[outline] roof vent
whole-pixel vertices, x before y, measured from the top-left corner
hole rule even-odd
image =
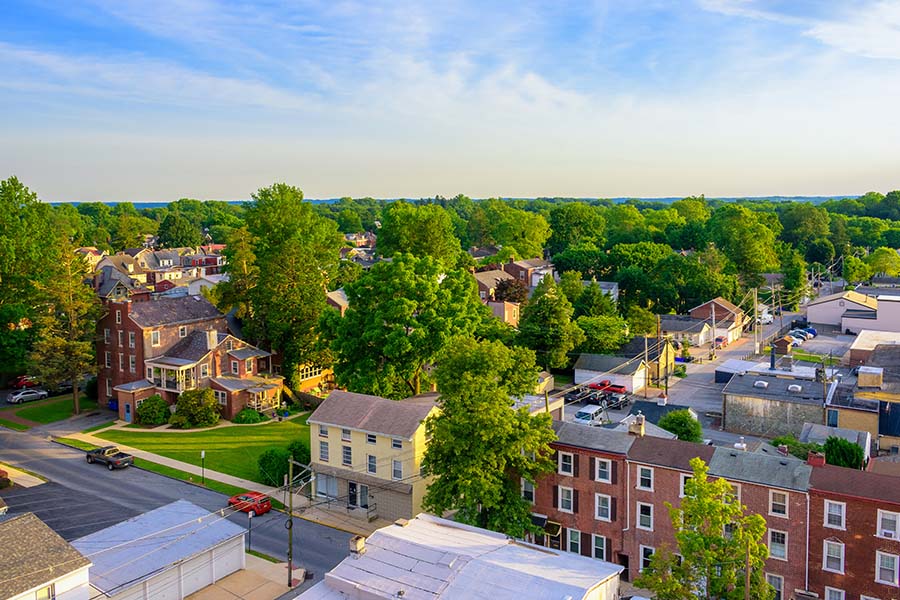
[[[802,391],[802,386],[797,384],[792,384],[787,387],[787,391],[794,393],[798,393]]]
[[[365,545],[366,538],[361,535],[356,535],[350,538],[349,543],[350,554],[357,557],[360,555],[364,554],[366,550]]]
[[[747,451],[747,443],[746,445],[744,436],[740,436],[739,441],[732,446],[737,450],[746,451]],[[732,454],[732,456],[736,456],[736,454]]]
[[[754,388],[767,389],[768,385],[768,381],[758,380],[754,382],[753,386]]]

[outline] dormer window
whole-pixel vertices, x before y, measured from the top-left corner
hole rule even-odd
[[[179,330],[179,338],[183,338],[186,337],[187,333],[187,327],[185,326],[180,326],[178,332]]]

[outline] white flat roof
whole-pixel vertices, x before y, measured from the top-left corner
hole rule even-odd
[[[869,330],[862,330],[857,335],[850,347],[851,350],[873,350],[876,346],[886,344],[900,344],[900,333],[896,332]]]

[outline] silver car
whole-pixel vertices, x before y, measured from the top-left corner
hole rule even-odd
[[[35,388],[24,389],[11,393],[6,399],[9,404],[17,404],[25,402],[43,399],[48,397],[48,393],[47,391]]]

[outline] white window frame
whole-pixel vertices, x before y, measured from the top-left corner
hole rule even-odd
[[[789,518],[789,502],[790,498],[788,492],[780,490],[769,490],[769,504],[768,515],[783,518]],[[775,512],[774,509],[776,503],[775,498],[776,495],[782,495],[784,498],[784,512],[782,513]]]
[[[654,487],[654,470],[652,467],[644,466],[639,465],[637,471],[636,485],[636,489],[649,491],[653,491]],[[644,470],[648,473],[650,482],[649,487],[647,487],[642,484],[643,474]]]
[[[824,527],[833,529],[846,530],[846,503],[830,500],[824,500]],[[834,525],[829,523],[830,509],[831,506],[839,506],[841,510],[841,521],[840,525]]]
[[[612,497],[605,494],[595,493],[595,519],[600,521],[611,522],[612,512]],[[606,503],[606,516],[601,515],[601,506],[604,499]]]
[[[110,341],[110,329],[108,328],[104,328],[104,343],[109,345]]]
[[[319,433],[319,437],[324,437],[328,438],[329,432],[327,425],[321,424],[318,425]]]
[[[199,373],[200,379],[204,379],[209,377],[209,367],[208,363],[201,363],[199,367]]]
[[[777,560],[788,561],[788,543],[789,539],[788,532],[782,530],[770,529],[769,528],[767,536],[767,545],[769,548],[770,557]],[[772,551],[772,535],[776,533],[785,535],[783,544],[784,550],[784,556],[777,556]]]
[[[592,534],[592,542],[591,555],[593,558],[605,561],[607,560],[608,548],[608,541],[606,537],[601,535],[596,534]],[[602,555],[598,557],[598,540],[602,540],[602,544],[599,545],[602,547]]]
[[[595,461],[595,471],[594,475],[595,481],[606,483],[612,483],[612,461],[608,459],[596,458]],[[606,465],[606,478],[601,477],[601,464]]]
[[[147,367],[146,365],[146,379],[151,380],[152,382],[153,376],[153,367],[148,365]]]
[[[352,441],[352,432],[350,429],[342,428],[341,433],[341,440],[349,442]]]
[[[124,347],[124,332],[121,330],[117,330],[117,345],[120,347]]]
[[[119,354],[118,352],[118,369],[120,372],[124,372],[124,354],[120,352]]]
[[[876,537],[895,540],[900,539],[900,513],[878,509],[877,520]],[[884,536],[884,532],[890,530],[882,529],[882,519],[887,516],[892,516],[894,520],[894,529],[891,535]]]
[[[227,404],[228,393],[224,391],[217,390],[213,390],[215,399],[216,399],[218,405],[223,406]]]
[[[253,358],[249,358],[245,360],[245,370],[248,374],[252,374],[253,368]]]
[[[116,310],[115,313],[115,320],[116,324],[121,324],[122,320],[121,310]]]
[[[824,600],[845,600],[846,596],[845,591],[837,588],[827,587],[827,585],[824,589]]]
[[[524,499],[531,504],[534,504],[535,500],[535,496],[536,486],[524,478],[521,478],[521,494]],[[528,495],[530,492],[530,497]]]
[[[232,360],[231,362],[230,360],[231,366],[231,374],[234,375],[239,375],[239,362],[234,360]]]
[[[579,530],[571,528],[567,530],[566,543],[566,550],[571,553],[580,554],[581,550],[581,533]],[[575,541],[573,542],[573,533]]]
[[[372,474],[377,474],[377,456],[369,454],[367,457],[367,473]]]
[[[352,466],[352,446],[342,445],[342,459],[341,464],[344,466]]]
[[[823,555],[822,570],[833,573],[844,574],[845,560],[845,547],[842,542],[833,540],[823,540]],[[829,547],[835,547],[839,548],[840,552],[839,556],[840,564],[838,568],[829,567],[828,562],[829,555],[828,551]]]
[[[692,478],[692,475],[683,473],[680,476],[680,487],[679,498],[685,498],[685,486],[686,482]]]
[[[107,397],[112,397],[112,389],[111,380],[108,378],[105,379],[105,383],[106,393]]]
[[[570,487],[558,486],[558,511],[571,514],[574,513],[574,489]],[[564,492],[568,492],[568,496],[569,508],[564,508],[563,504]]]
[[[135,332],[129,330],[128,335],[128,342],[129,348],[135,348],[136,338]]]
[[[773,600],[784,600],[784,578],[783,576],[770,573],[766,573],[765,576],[766,582],[776,590],[776,594]],[[773,581],[777,582],[777,587],[776,585]]]
[[[392,480],[398,481],[403,479],[403,468],[402,461],[394,459],[392,461]]]
[[[129,372],[132,373],[136,373],[136,359],[135,355],[131,354],[129,356]]]
[[[644,565],[645,559],[647,562],[649,567],[649,562],[652,558],[655,553],[655,548],[648,546],[640,545],[639,550],[639,572],[643,572],[646,567]],[[650,550],[649,556],[645,556],[647,550]]]
[[[154,330],[156,331],[151,331],[150,335],[151,339],[151,347],[160,347],[160,334],[159,330]]]
[[[558,474],[562,475],[573,476],[574,474],[574,454],[567,452],[558,452]],[[564,470],[564,457],[568,457],[568,471]]]
[[[366,436],[366,440],[367,444],[375,445],[377,442],[377,437],[375,434],[367,433]]]
[[[881,600],[878,598],[874,597],[865,595],[861,595],[860,598],[860,600]]]
[[[187,327],[184,325],[180,326],[179,327],[178,332],[179,338],[185,338],[187,335]]]
[[[105,367],[108,368],[112,368],[111,355],[110,351],[105,351],[104,354],[104,359]]]
[[[320,440],[319,447],[319,455],[320,461],[325,462],[329,462],[329,445],[328,441]]]
[[[394,438],[392,438],[392,440],[391,445],[392,449],[402,449],[403,443],[402,439]]]
[[[654,508],[653,504],[640,502],[636,502],[636,528],[647,531],[654,531]],[[641,522],[642,515],[640,510],[644,507],[649,507],[649,525],[645,526]]]
[[[898,586],[898,576],[900,576],[900,556],[888,552],[876,551],[875,564],[875,581],[878,583],[889,585],[896,587]],[[893,580],[887,580],[881,579],[881,557],[888,557],[892,559],[894,564],[893,573]]]

